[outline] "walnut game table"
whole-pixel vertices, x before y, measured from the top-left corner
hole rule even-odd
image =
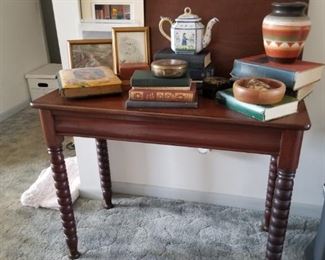
[[[298,165],[300,152],[304,131],[310,129],[311,123],[304,102],[300,102],[298,113],[279,119],[268,122],[260,122],[231,111],[211,100],[199,98],[199,109],[147,109],[137,109],[127,110],[124,105],[128,93],[115,96],[106,96],[84,99],[65,99],[59,96],[58,91],[54,91],[32,102],[31,106],[39,110],[44,136],[51,159],[51,165],[53,172],[63,227],[70,258],[75,259],[79,257],[77,231],[62,148],[63,136],[75,136],[96,138],[99,168],[105,208],[109,209],[113,206],[111,200],[112,194],[108,152],[106,139],[193,147],[197,147],[262,154],[267,154],[271,156],[267,188],[263,229],[269,233],[266,248],[266,259],[281,259],[287,226],[295,174]]]

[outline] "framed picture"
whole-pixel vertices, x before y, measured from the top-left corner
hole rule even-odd
[[[93,31],[102,30],[107,31],[107,30],[111,31],[113,27],[123,27],[140,26],[144,26],[144,0],[80,0],[81,14],[82,22],[81,24],[83,29]]]
[[[113,48],[114,71],[117,75],[119,72],[119,68],[120,64],[125,63],[145,63],[149,64],[150,62],[149,32],[149,27],[118,27],[118,28],[112,28]]]
[[[85,39],[83,40],[68,40],[69,50],[69,63],[71,68],[93,67],[102,66],[107,66],[113,69],[113,58],[112,39]]]

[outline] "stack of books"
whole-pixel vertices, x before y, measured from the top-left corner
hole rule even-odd
[[[177,108],[197,108],[198,106],[196,86],[192,81],[188,74],[186,74],[182,77],[178,78],[161,78],[155,77],[151,71],[145,70],[136,70],[132,76],[130,82],[131,89],[129,91],[129,96],[125,106],[128,108],[143,108],[154,107]]]
[[[261,121],[266,121],[292,114],[297,112],[298,108],[298,102],[308,96],[313,91],[316,82],[320,80],[324,64],[299,60],[294,63],[288,64],[277,63],[269,61],[265,54],[253,56],[235,60],[231,74],[234,79],[249,77],[265,77],[279,80],[285,83],[286,87],[286,95],[280,103],[266,106],[248,104],[235,99],[231,90],[220,91],[217,96],[218,100],[232,110],[236,111]]]
[[[177,54],[173,52],[170,48],[165,48],[165,49],[158,51],[154,54],[154,60],[165,59],[177,59],[184,60],[188,62],[188,71],[191,78],[195,83],[202,83],[204,78],[214,76],[214,68],[212,64],[211,63],[211,54],[208,50],[204,50],[197,54]]]
[[[240,59],[236,59],[231,74],[232,78],[253,77],[266,77],[279,80],[286,84],[287,90],[287,94],[295,97],[300,100],[302,100],[312,92],[316,82],[320,80],[324,65],[319,63],[299,60],[290,64],[277,63],[269,61],[265,54],[253,56]]]
[[[232,89],[228,89],[217,92],[216,98],[219,102],[223,104],[228,108],[232,110],[240,113],[259,121],[267,121],[289,115],[297,112],[298,102],[296,98],[289,96],[284,96],[281,102],[273,105],[258,105],[246,103],[238,100],[234,97]]]

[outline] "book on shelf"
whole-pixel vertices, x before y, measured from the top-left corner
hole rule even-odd
[[[173,50],[169,48],[165,48],[156,52],[154,55],[154,60],[165,59],[179,59],[184,60],[188,62],[188,67],[194,69],[201,69],[207,67],[211,62],[211,54],[208,50],[204,50],[197,54],[176,54]]]
[[[295,91],[289,88],[286,89],[286,95],[288,95],[297,98],[299,101],[302,100],[308,96],[313,90],[315,86],[315,83],[311,83],[311,84],[304,86],[301,88]]]
[[[260,55],[252,56],[235,60],[234,63],[233,68],[230,74],[233,78],[250,77],[267,77],[279,80],[285,83],[286,86],[294,90],[298,90],[300,88],[318,80],[320,80],[324,64],[317,63],[313,62],[303,61],[298,60],[295,62],[290,64],[286,64],[276,63],[268,60],[267,56],[263,54]]]
[[[164,86],[165,87],[169,86],[174,87],[189,87],[191,84],[191,79],[188,74],[186,74],[182,77],[178,78],[159,78],[154,76],[151,70],[135,70],[130,80],[130,85],[133,87],[160,87]]]
[[[65,97],[83,97],[88,96],[108,94],[115,93],[122,93],[121,80],[114,74],[112,70],[108,67],[100,66],[102,67],[80,68],[59,70],[59,78],[60,94]]]
[[[182,102],[162,101],[149,101],[129,100],[131,99],[126,100],[125,104],[126,108],[197,108],[198,106],[198,100],[196,95],[196,98],[191,102]]]
[[[152,101],[161,101],[182,102],[190,102],[194,101],[196,94],[196,85],[194,84],[193,83],[190,90],[171,90],[167,87],[164,89],[157,90],[155,89],[143,89],[143,88],[140,90],[136,88],[132,88],[129,92],[129,99],[131,100]]]
[[[298,109],[298,102],[299,102],[296,98],[288,96],[284,96],[281,102],[273,105],[258,105],[242,102],[236,99],[233,95],[233,89],[227,89],[217,92],[217,98],[218,102],[223,104],[231,110],[238,112],[251,118],[255,119],[259,121],[267,121],[285,116],[296,113]]]

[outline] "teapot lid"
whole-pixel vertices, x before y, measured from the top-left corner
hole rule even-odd
[[[200,21],[201,19],[198,15],[194,14],[192,14],[191,9],[190,7],[186,7],[183,14],[177,17],[176,21]]]

